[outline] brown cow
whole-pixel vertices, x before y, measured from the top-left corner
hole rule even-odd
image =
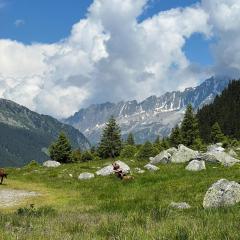
[[[1,185],[3,182],[3,178],[5,177],[6,179],[8,174],[3,170],[5,169],[0,169],[0,180],[1,178],[0,183]]]

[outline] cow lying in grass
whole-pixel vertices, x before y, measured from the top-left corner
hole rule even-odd
[[[3,182],[3,178],[5,177],[6,179],[8,174],[6,173],[5,173],[4,169],[0,169],[0,184],[4,183]]]
[[[115,162],[115,163],[112,164],[113,168],[113,170],[116,176],[122,180],[127,180],[125,181],[132,180],[135,178],[132,176],[128,175],[125,173],[123,171],[120,167],[120,165]]]

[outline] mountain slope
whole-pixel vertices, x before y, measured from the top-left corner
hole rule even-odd
[[[61,130],[65,132],[69,138],[73,147],[76,148],[80,147],[84,149],[90,146],[88,141],[83,134],[71,126],[64,124],[49,116],[41,115],[11,101],[0,98],[0,166],[21,166],[34,159],[41,162],[49,158],[46,154],[46,149],[52,141],[56,139]]]
[[[121,127],[123,135],[124,136],[130,132],[133,133],[138,143],[141,143],[147,140],[154,140],[157,135],[166,136],[168,135],[173,127],[180,122],[184,114],[185,108],[190,102],[195,109],[202,107],[202,106],[211,102],[217,94],[221,93],[224,88],[228,85],[230,79],[222,78],[215,78],[213,77],[203,82],[202,84],[194,88],[188,88],[183,91],[178,91],[168,92],[160,97],[152,96],[141,102],[134,101],[120,102],[116,104],[107,102],[108,103],[92,105],[86,109],[82,109],[71,117],[63,121],[70,124],[84,133],[92,143],[98,143],[102,129],[112,114],[116,118]]]
[[[213,103],[204,107],[198,111],[197,116],[199,120],[200,130],[201,137],[207,142],[210,142],[211,132],[211,128],[214,123],[218,122],[224,134],[233,138],[240,140],[240,81],[232,81],[227,88],[223,91],[221,95],[216,97]]]

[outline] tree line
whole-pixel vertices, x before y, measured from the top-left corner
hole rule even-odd
[[[225,146],[237,144],[240,139],[240,81],[232,81],[226,90],[219,96],[217,96],[212,104],[205,106],[195,114],[192,105],[187,106],[183,120],[179,125],[172,129],[170,136],[160,139],[159,135],[153,143],[148,141],[141,145],[135,143],[134,136],[131,132],[125,142],[121,138],[121,130],[114,117],[111,117],[103,130],[102,136],[99,144],[97,147],[93,147],[89,150],[83,151],[79,149],[72,150],[70,143],[65,134],[61,133],[57,141],[49,147],[50,157],[54,160],[65,163],[70,162],[80,162],[110,158],[114,158],[120,156],[124,158],[129,158],[146,159],[156,155],[160,152],[171,147],[176,147],[181,144],[196,150],[205,151],[207,144],[212,143],[222,142]]]

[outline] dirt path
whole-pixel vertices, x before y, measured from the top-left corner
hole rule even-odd
[[[38,193],[34,192],[27,191],[21,190],[5,189],[1,190],[0,188],[0,208],[2,208],[11,207],[18,204],[23,200],[30,197],[34,197],[39,195]]]

